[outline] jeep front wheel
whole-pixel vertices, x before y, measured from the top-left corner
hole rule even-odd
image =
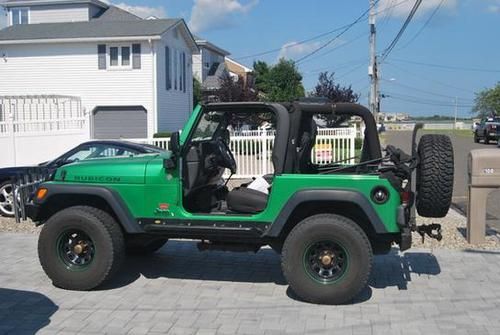
[[[102,284],[114,274],[122,262],[125,250],[123,234],[118,224],[107,212],[91,207],[77,206],[65,209],[55,214],[45,223],[39,237],[38,248],[39,257],[42,267],[55,286],[65,289],[76,290],[90,290]]]
[[[284,243],[282,254],[282,270],[292,290],[303,300],[314,303],[331,304],[341,304],[352,300],[367,284],[371,270],[372,262],[372,249],[369,241],[363,230],[354,222],[348,218],[332,214],[319,214],[307,218],[300,222],[290,233]]]

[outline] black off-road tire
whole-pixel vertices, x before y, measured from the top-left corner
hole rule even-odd
[[[475,131],[474,134],[473,139],[474,137],[474,143],[478,143],[480,142],[479,138],[477,134],[477,131]]]
[[[126,253],[130,255],[145,255],[152,254],[156,252],[160,249],[167,243],[168,239],[161,239],[145,240],[147,241],[135,239],[132,237],[127,238],[125,243]]]
[[[63,210],[55,214],[45,223],[39,237],[38,247],[39,259],[43,269],[55,286],[65,289],[82,291],[94,289],[109,280],[116,272],[124,260],[125,252],[124,236],[120,226],[109,214],[97,208],[82,206],[75,206]],[[86,234],[92,241],[95,248],[95,254],[90,263],[84,269],[72,269],[70,265],[64,262],[58,247],[60,243],[61,236],[72,231],[80,231]]]
[[[450,207],[452,199],[454,175],[454,160],[453,147],[450,139],[447,135],[426,134],[421,137],[418,147],[419,165],[417,169],[416,188],[416,207],[418,214],[424,217],[437,218],[441,218],[446,216]]]
[[[490,140],[487,133],[485,131],[484,138],[484,144],[489,144],[490,142]]]
[[[295,226],[285,240],[282,252],[282,271],[291,288],[298,297],[308,302],[322,304],[342,304],[350,301],[360,293],[362,289],[366,287],[371,270],[373,255],[371,245],[364,231],[353,221],[345,217],[332,214],[318,214],[305,219]],[[311,274],[309,266],[310,260],[308,250],[317,243],[324,243],[321,241],[330,241],[342,247],[345,251],[347,263],[341,276],[329,282],[321,282]]]

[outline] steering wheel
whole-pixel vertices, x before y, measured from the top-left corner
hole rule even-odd
[[[235,158],[226,142],[221,139],[217,139],[216,143],[216,147],[219,155],[218,156],[218,160],[221,166],[230,169],[230,170],[232,174],[236,173],[236,170],[237,166]]]

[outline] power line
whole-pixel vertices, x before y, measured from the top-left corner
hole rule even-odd
[[[440,100],[433,100],[425,98],[410,96],[402,94],[390,92],[387,92],[387,94],[382,95],[387,98],[392,98],[394,99],[412,103],[417,104],[429,105],[439,107],[454,107],[456,106],[464,108],[471,108],[475,105],[471,104],[456,104],[452,102],[448,102]]]
[[[476,94],[473,91],[462,88],[442,82],[413,72],[396,65],[391,62],[386,62],[385,64],[390,66],[398,70],[424,80],[430,81],[440,85],[444,87],[446,87],[458,90],[463,92],[467,92],[469,94]]]
[[[235,58],[235,60],[242,60],[246,59],[265,55],[281,51],[284,47],[286,49],[312,41],[331,34],[349,27],[353,23],[347,24],[343,26],[335,28],[332,30],[322,33],[300,41],[291,45],[283,47],[283,46],[264,51],[249,55],[247,55]],[[395,4],[388,6],[381,10],[375,13],[378,14],[391,11],[394,8],[403,4],[411,0],[403,0]]]
[[[441,0],[437,7],[436,7],[427,20],[423,25],[411,39],[400,48],[398,50],[404,49],[405,48],[413,42],[422,32],[428,25],[429,24],[440,9],[442,6],[445,0]]]
[[[365,60],[364,58],[360,59],[354,60],[347,62],[338,64],[334,66],[324,67],[321,68],[308,71],[303,74],[304,77],[328,71],[329,72],[337,73],[338,70],[347,69],[345,68],[359,67],[359,64],[363,65]]]
[[[452,70],[470,71],[473,72],[500,72],[500,69],[491,69],[477,68],[463,67],[453,66],[438,64],[426,63],[414,61],[399,59],[393,59],[395,58],[391,59],[394,61],[412,64],[437,68],[440,68]]]
[[[369,33],[365,32],[356,37],[344,43],[332,48],[332,49],[325,51],[324,53],[320,54],[315,57],[309,58],[300,63],[302,64],[318,59],[334,52],[341,48],[345,47],[349,45],[363,37],[367,36],[368,34]]]
[[[350,25],[348,24],[334,29],[309,38],[290,45],[289,46],[281,47],[265,51],[250,55],[239,57],[235,59],[237,60],[241,60],[256,57],[273,53],[281,51],[284,47],[286,49],[289,48],[294,47],[298,45],[304,44],[311,41],[315,40],[341,30],[344,29]]]
[[[363,19],[366,15],[380,0],[376,0],[372,6],[371,6],[366,10],[355,20],[344,29],[338,34],[334,37],[319,47],[307,54],[303,56],[296,60],[295,61],[296,65],[308,58],[325,48],[343,35],[355,25],[362,21]]]
[[[393,85],[394,85],[406,88],[423,93],[432,95],[447,98],[454,99],[457,97],[455,96],[451,96],[428,91],[422,89],[396,82],[390,80],[382,79],[384,81]],[[458,98],[461,100],[467,100],[469,99]]]
[[[390,5],[381,10],[375,12],[374,14],[377,15],[384,12],[389,11],[390,11],[392,12],[394,8],[399,6],[411,0],[403,0],[393,5]]]
[[[400,30],[396,36],[389,45],[383,52],[381,58],[382,58],[382,62],[386,59],[394,48],[405,31],[410,23],[419,7],[422,2],[422,0],[416,0],[414,5],[411,10],[408,16]]]

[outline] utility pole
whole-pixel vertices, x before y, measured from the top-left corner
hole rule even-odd
[[[369,106],[372,113],[374,117],[378,124],[379,108],[378,75],[378,71],[376,53],[376,39],[375,16],[376,18],[375,0],[369,0],[370,2],[369,20],[370,38],[370,62],[368,72],[371,81],[370,86]]]

